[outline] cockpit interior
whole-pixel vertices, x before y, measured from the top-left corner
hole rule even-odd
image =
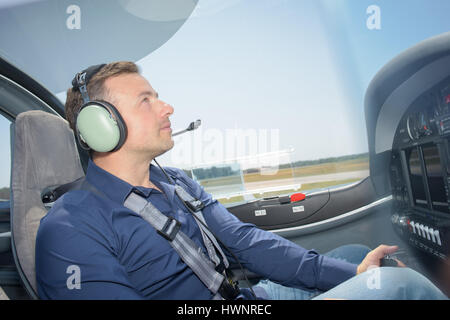
[[[399,245],[399,249],[394,256],[407,266],[423,274],[449,297],[450,293],[450,32],[442,32],[402,49],[373,74],[359,105],[364,118],[358,126],[365,126],[367,175],[332,186],[322,184],[316,188],[302,189],[289,185],[281,192],[273,192],[277,180],[257,186],[271,187],[261,191],[234,190],[223,198],[228,211],[241,220],[284,237],[306,248],[313,248],[321,254],[344,244],[361,244],[373,248],[381,244]],[[34,253],[32,244],[40,218],[48,210],[41,196],[49,187],[68,183],[86,172],[89,154],[78,146],[73,150],[77,156],[71,165],[77,173],[63,179],[56,178],[47,185],[34,186],[36,179],[23,177],[18,184],[18,172],[24,172],[25,160],[21,162],[14,158],[14,151],[20,141],[15,134],[17,117],[24,112],[42,111],[64,119],[65,111],[59,88],[55,83],[68,79],[53,79],[63,74],[52,74],[49,80],[34,79],[37,68],[26,69],[20,64],[21,58],[14,59],[0,44],[0,115],[6,119],[2,135],[10,137],[5,144],[11,165],[11,171],[5,193],[0,195],[0,299],[38,299],[29,262]],[[235,178],[248,187],[259,171],[250,166],[237,168]],[[36,142],[42,156],[50,152],[56,157],[65,150],[56,150],[46,141]],[[226,178],[219,175],[221,179],[205,178],[204,189],[215,191]],[[190,174],[200,182],[208,171],[191,165]],[[177,26],[168,31],[174,37],[185,27],[176,16],[168,22],[176,22]],[[232,10],[241,1],[228,1],[234,3],[211,11]],[[259,275],[246,272],[250,282],[258,280]],[[12,5],[0,6],[0,12],[6,12]],[[240,282],[244,277],[237,269],[235,273]],[[165,41],[159,39],[158,45],[163,51]],[[40,2],[24,1],[23,7]],[[130,54],[128,59],[137,61],[139,57]],[[282,2],[287,7],[290,1],[277,1],[277,7]],[[38,171],[52,171],[48,168],[34,168]],[[327,13],[332,10],[322,1]],[[314,126],[322,126],[319,118]],[[292,173],[300,172],[292,165]],[[221,113],[214,111],[214,120]],[[291,184],[301,181],[294,177]],[[32,202],[26,209],[22,204]],[[319,148],[327,148],[325,141]],[[185,124],[192,119],[181,119]],[[162,78],[160,84],[170,80]],[[201,112],[211,111],[203,107]],[[204,82],[210,81],[205,74]],[[282,129],[283,124],[274,124]],[[194,90],[195,84],[187,90]],[[330,127],[321,130],[335,130]],[[228,36],[222,35],[227,42]]]

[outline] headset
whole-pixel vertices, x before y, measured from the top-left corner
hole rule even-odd
[[[127,127],[122,117],[116,107],[112,104],[103,100],[90,100],[87,90],[87,86],[90,79],[103,67],[107,64],[98,64],[90,67],[76,74],[72,82],[72,89],[80,91],[83,100],[83,104],[77,112],[75,122],[75,134],[81,147],[86,150],[91,150],[99,152],[113,152],[119,150],[125,142],[127,135]]]

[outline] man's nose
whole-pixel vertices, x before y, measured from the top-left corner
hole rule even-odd
[[[163,106],[163,111],[164,115],[172,115],[174,112],[174,108],[170,104],[166,103],[163,101],[162,100]]]

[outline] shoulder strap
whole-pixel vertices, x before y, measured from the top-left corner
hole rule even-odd
[[[74,190],[88,190],[102,197],[103,197],[102,193],[88,182],[85,177],[81,177],[81,178],[66,184],[61,185],[55,188],[48,188],[43,191],[41,195],[41,199],[46,207],[51,207],[56,200],[69,191]]]
[[[228,260],[219,244],[214,236],[206,226],[206,222],[204,218],[203,214],[201,210],[204,206],[200,200],[194,198],[186,191],[180,185],[175,185],[175,191],[179,198],[184,202],[187,207],[191,209],[191,213],[195,216],[195,219],[200,229],[204,243],[207,249],[209,257],[213,260],[217,267],[222,261],[224,265],[224,268],[228,268],[229,264]],[[216,250],[220,253],[222,260],[217,256]]]
[[[64,184],[59,186],[55,188],[48,188],[43,191],[41,195],[41,199],[43,203],[49,206],[65,193],[71,190],[79,189],[82,184],[84,183],[85,177],[82,177],[78,179],[69,183]]]
[[[173,218],[165,215],[144,198],[133,192],[125,199],[124,206],[137,213],[141,216],[156,229],[158,233],[165,237],[184,262],[188,265],[204,284],[214,295],[215,298],[222,298],[218,292],[226,277],[215,270],[214,264],[205,256],[200,248],[187,236],[180,230],[180,222]]]

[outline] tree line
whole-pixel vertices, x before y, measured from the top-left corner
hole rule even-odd
[[[359,154],[356,154],[337,157],[332,157],[313,160],[303,160],[285,164],[278,165],[280,169],[294,167],[300,167],[320,164],[329,163],[339,162],[358,159],[364,160],[362,159],[368,160],[369,156],[368,153],[363,153]]]

